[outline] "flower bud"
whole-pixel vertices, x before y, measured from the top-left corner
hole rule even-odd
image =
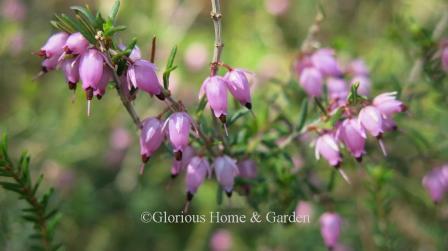
[[[163,141],[164,137],[162,130],[162,124],[160,120],[156,118],[148,118],[142,121],[142,128],[140,134],[140,151],[143,163],[146,163],[155,151],[159,148]]]
[[[63,52],[63,47],[68,37],[68,34],[64,32],[59,32],[57,33],[52,35],[41,49],[39,53],[39,55],[44,57],[46,58],[50,58],[54,57],[59,58],[59,57]]]
[[[89,45],[89,44],[88,40],[79,32],[78,32],[71,34],[67,39],[63,48],[66,54],[73,54],[78,55],[84,53],[87,49]]]
[[[382,127],[383,131],[394,131],[398,129],[396,122],[394,120],[387,116],[383,116],[382,121]]]
[[[321,154],[329,163],[329,164],[335,167],[339,167],[342,161],[342,157],[336,140],[334,136],[330,133],[326,133],[322,135],[316,140],[315,149],[315,157],[319,160]]]
[[[69,89],[75,89],[76,85],[79,80],[79,58],[77,57],[75,58],[67,59],[63,61],[61,65],[67,82],[68,84]]]
[[[373,99],[373,104],[383,115],[383,117],[392,115],[395,113],[401,112],[405,111],[406,107],[402,102],[396,99],[396,92],[387,92],[389,93],[384,93],[377,96]]]
[[[165,132],[168,125],[168,133],[171,144],[177,160],[179,161],[182,160],[182,153],[187,146],[189,142],[189,136],[192,120],[190,116],[185,112],[176,112],[171,115],[165,122],[163,128]]]
[[[187,167],[186,180],[186,188],[187,192],[190,196],[188,197],[190,198],[194,195],[199,187],[204,181],[206,178],[208,174],[209,176],[211,172],[209,163],[205,157],[200,157],[196,156],[191,159],[191,160]]]
[[[300,84],[304,89],[308,96],[314,97],[318,97],[322,95],[323,87],[323,79],[322,75],[317,69],[312,67],[308,67],[308,68],[303,69],[299,79]]]
[[[438,203],[439,202],[443,199],[444,193],[446,190],[442,181],[442,175],[441,170],[437,168],[431,171],[426,175],[423,177],[422,184],[424,186],[434,203]]]
[[[367,76],[359,75],[357,76],[355,76],[351,81],[351,85],[356,84],[354,83],[359,83],[359,86],[357,90],[357,93],[364,96],[369,96],[371,88],[371,84],[370,80]]]
[[[182,170],[182,161],[181,161],[174,159],[173,158],[173,162],[171,168],[171,178],[173,178],[177,177]]]
[[[347,147],[351,154],[359,161],[362,159],[362,156],[365,152],[365,143],[366,135],[364,130],[356,119],[351,118],[343,121],[341,125],[338,130],[338,135],[341,140]]]
[[[372,106],[367,106],[363,108],[362,108],[358,116],[358,120],[364,129],[368,131],[371,135],[375,137],[379,137],[382,135],[383,131],[383,122],[382,117],[380,112],[376,107]]]
[[[340,216],[336,213],[331,212],[327,212],[323,214],[320,216],[321,234],[323,238],[325,244],[330,250],[336,246],[339,240],[342,222],[342,220]]]
[[[246,73],[244,70],[238,69],[232,69],[224,76],[227,86],[228,89],[234,97],[237,100],[243,105],[247,107],[249,109],[251,109],[252,105],[251,104],[251,98],[249,82],[247,78]]]
[[[200,92],[200,97],[202,97],[204,93],[207,97],[208,102],[210,106],[213,110],[214,114],[217,118],[224,119],[227,114],[227,86],[226,81],[223,77],[219,76],[211,76],[206,79],[203,83]]]
[[[313,64],[323,75],[328,76],[339,77],[343,74],[342,73],[341,69],[334,55],[334,51],[331,49],[326,48],[316,51],[311,57],[311,59]]]
[[[257,176],[257,169],[256,164],[253,160],[249,159],[244,159],[246,160],[239,161],[237,165],[238,166],[239,174],[240,177],[248,179],[255,179]]]
[[[82,82],[83,89],[87,91],[90,87],[94,91],[102,77],[103,73],[103,65],[104,59],[102,55],[98,50],[94,49],[90,49],[81,56],[79,66],[79,75]],[[88,99],[92,99],[89,96]]]
[[[130,66],[127,73],[128,80],[131,85],[159,98],[160,100],[164,100],[164,96],[162,92],[162,88],[160,84],[155,71],[156,69],[155,65],[146,60],[139,59],[132,64]],[[131,89],[130,85],[128,89]]]
[[[238,168],[236,165],[236,161],[226,155],[222,155],[224,156],[218,157],[216,158],[214,164],[215,172],[218,182],[222,187],[228,196],[230,197],[232,193],[234,183],[234,179],[238,174]]]

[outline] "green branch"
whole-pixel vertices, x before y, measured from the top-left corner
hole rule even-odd
[[[27,153],[23,153],[16,166],[9,157],[7,149],[7,142],[5,135],[1,143],[0,162],[0,178],[5,178],[0,181],[0,185],[5,189],[16,193],[20,195],[19,199],[26,201],[29,206],[28,208],[22,209],[22,218],[27,221],[32,223],[36,232],[29,237],[36,242],[31,247],[32,250],[40,250],[51,251],[59,249],[61,245],[59,244],[53,244],[54,230],[60,218],[57,210],[49,210],[48,203],[53,193],[53,188],[50,188],[48,192],[41,196],[37,196],[37,192],[43,178],[41,174],[35,183],[32,182],[29,170],[30,157]]]

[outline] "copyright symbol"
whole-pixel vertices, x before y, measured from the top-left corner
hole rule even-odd
[[[150,223],[151,221],[151,214],[152,213],[148,212],[144,211],[146,212],[142,212],[141,217],[141,222],[146,223]]]

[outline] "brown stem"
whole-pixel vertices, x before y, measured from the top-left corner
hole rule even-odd
[[[218,68],[218,64],[220,61],[221,55],[224,45],[224,44],[222,40],[222,24],[221,19],[222,17],[220,0],[211,0],[212,8],[212,10],[210,14],[213,21],[215,34],[215,43],[212,61],[211,68],[211,75],[216,75],[217,70]]]
[[[106,63],[110,68],[112,70],[114,83],[115,83],[115,88],[117,92],[120,97],[122,103],[128,112],[137,128],[140,129],[142,125],[140,119],[133,106],[131,102],[123,91],[121,81],[116,72],[116,67],[113,66],[111,59],[109,54],[107,53]]]

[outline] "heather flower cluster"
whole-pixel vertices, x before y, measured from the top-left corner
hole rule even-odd
[[[174,156],[170,172],[173,179],[184,171],[188,203],[205,180],[213,174],[225,193],[230,197],[234,189],[235,179],[238,175],[246,179],[254,179],[257,175],[255,162],[246,158],[240,160],[240,162],[228,155],[222,148],[214,149],[214,139],[200,130],[200,123],[191,116],[181,101],[177,101],[172,97],[169,88],[169,75],[176,67],[173,63],[177,48],[173,49],[163,76],[163,86],[156,73],[157,69],[154,63],[155,39],[153,41],[151,60],[147,60],[142,57],[141,52],[135,41],[126,46],[122,44],[115,45],[113,34],[123,29],[120,25],[115,27],[112,18],[117,12],[112,10],[112,16],[105,20],[98,14],[97,19],[92,21],[88,9],[81,7],[74,7],[79,23],[65,15],[57,16],[58,21],[51,23],[61,31],[50,36],[46,42],[36,54],[43,58],[41,74],[61,68],[70,90],[75,90],[80,82],[87,99],[87,114],[90,115],[91,101],[95,97],[99,100],[105,95],[107,86],[111,81],[117,90],[123,104],[140,130],[140,148],[141,164],[140,173],[143,174],[145,165],[158,150],[165,141],[169,142]],[[227,134],[226,119],[228,112],[227,95],[229,91],[239,103],[250,110],[252,108],[249,79],[246,71],[217,61],[210,65],[211,75],[205,79],[199,92],[201,102],[207,101],[215,117],[223,123]],[[137,91],[142,91],[163,101],[168,107],[160,114],[140,121],[130,101],[135,100]],[[227,73],[223,76],[215,75],[219,67],[227,68]],[[245,186],[244,191],[249,192],[250,186]]]
[[[317,132],[318,136],[315,142],[315,153],[317,160],[322,156],[332,166],[339,168],[343,160],[341,149],[345,148],[356,160],[361,161],[366,152],[365,147],[368,136],[375,138],[379,143],[385,156],[386,150],[382,141],[383,134],[388,131],[396,130],[397,126],[393,119],[393,115],[406,110],[406,106],[398,100],[396,92],[383,93],[370,100],[366,97],[370,94],[371,86],[369,76],[369,71],[365,63],[359,59],[354,60],[344,67],[338,61],[332,49],[324,48],[309,54],[300,55],[295,64],[295,69],[299,78],[299,82],[309,97],[313,98],[324,114],[321,120],[326,124],[321,127],[317,126],[309,129]],[[328,121],[332,122],[328,128]]]
[[[434,168],[425,175],[422,180],[422,184],[427,191],[433,202],[437,203],[441,202],[444,196],[448,191],[448,165],[442,165],[444,166]]]

